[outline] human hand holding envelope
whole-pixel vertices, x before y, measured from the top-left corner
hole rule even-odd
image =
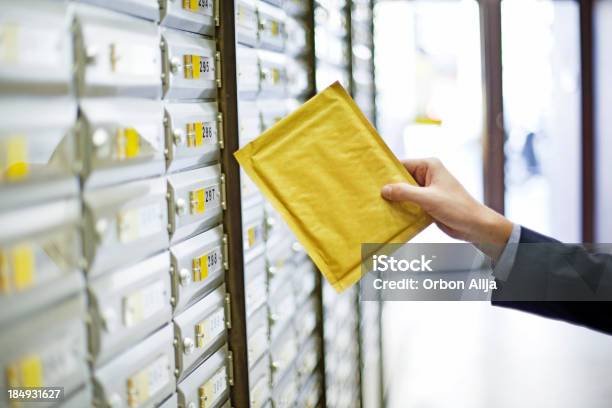
[[[415,180],[393,154],[342,86],[336,82],[277,123],[234,154],[240,165],[281,215],[327,280],[339,293],[361,279],[361,243],[402,243],[411,239],[431,223],[431,219],[418,205],[408,202],[388,202],[380,196],[381,186],[389,183],[406,182],[416,185]]]

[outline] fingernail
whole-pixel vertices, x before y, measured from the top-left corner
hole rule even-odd
[[[389,185],[387,185],[382,188],[382,195],[385,197],[389,197],[391,195],[392,191],[392,187]]]

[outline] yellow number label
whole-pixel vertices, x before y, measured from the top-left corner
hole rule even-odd
[[[199,147],[205,144],[214,144],[216,140],[216,129],[212,123],[208,122],[195,122],[186,124],[187,136],[187,147]]]
[[[140,136],[136,129],[132,128],[122,128],[117,131],[117,155],[120,160],[130,159],[138,156],[140,152]]]
[[[5,165],[3,171],[3,176],[2,178],[8,181],[16,181],[24,178],[28,176],[30,170],[28,160],[28,148],[26,138],[19,136],[12,137],[9,137],[5,142]]]
[[[206,210],[206,209],[216,205],[219,201],[219,190],[217,185],[210,186],[210,187],[194,190],[190,192],[190,203],[191,213],[195,215],[198,214],[203,214]]]
[[[187,79],[214,79],[214,73],[215,69],[210,57],[196,55],[184,55],[184,77]]]
[[[210,380],[209,380],[199,388],[200,408],[207,408],[213,406],[216,401],[223,393],[227,389],[226,371],[225,367],[223,367],[217,371]]]

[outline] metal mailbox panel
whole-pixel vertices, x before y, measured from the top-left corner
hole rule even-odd
[[[248,101],[240,100],[238,104],[239,124],[239,141],[240,147],[242,147],[257,137],[261,132],[261,124],[259,108],[257,103],[253,101]]]
[[[178,340],[176,350],[176,367],[178,378],[183,378],[201,361],[209,356],[221,343],[225,341],[226,333],[225,294],[225,286],[223,285],[218,288],[174,318],[175,336]]]
[[[260,1],[257,4],[258,28],[258,47],[275,51],[283,52],[285,45],[285,39],[286,35],[285,22],[286,16],[283,10]]]
[[[352,52],[353,62],[353,70],[356,71],[362,70],[371,73],[369,75],[373,77],[372,69],[373,71],[372,55],[372,51],[370,47],[366,45],[360,44],[353,44]]]
[[[0,31],[2,39],[0,43],[0,88],[2,93],[27,93],[63,94],[68,93],[72,80],[72,46],[70,36],[70,22],[67,17],[67,5],[59,2],[23,0],[14,2],[6,1],[0,3]]]
[[[261,306],[265,304],[266,298],[266,280],[265,257],[262,255],[245,265],[244,271],[245,275],[245,310],[247,318],[251,316],[254,311],[258,310]]]
[[[314,266],[309,259],[296,267],[293,276],[296,299],[297,305],[302,305],[311,295],[315,288],[316,282],[315,275],[317,273]]]
[[[303,388],[300,394],[299,400],[304,408],[314,408],[318,407],[319,401],[321,397],[322,385],[320,374],[316,373],[315,375],[303,382]]]
[[[354,87],[364,90],[368,92],[373,93],[373,89],[374,85],[373,82],[373,78],[371,70],[366,68],[366,69],[353,70],[353,79],[355,83]]]
[[[40,201],[76,195],[78,191],[78,181],[72,167],[76,160],[76,148],[73,128],[77,113],[76,103],[67,98],[6,98],[0,100],[0,180],[1,208],[21,206],[26,202]],[[36,112],[36,120],[33,120],[33,112]]]
[[[162,32],[163,44],[163,59],[164,73],[163,78],[165,99],[215,99],[217,94],[217,66],[215,42],[198,35],[165,28]]]
[[[309,89],[309,70],[308,66],[305,62],[300,60],[288,59],[286,68],[287,78],[287,94],[292,97],[302,97]]]
[[[285,330],[280,337],[272,342],[272,346],[270,350],[272,378],[272,387],[275,388],[288,371],[294,371],[292,366],[298,352],[298,347],[296,338],[293,330]]]
[[[251,101],[239,101],[238,105],[239,121],[239,144],[241,148],[260,134],[261,130],[261,122],[258,107],[256,103]],[[243,207],[249,207],[263,202],[263,197],[257,187],[249,176],[240,167],[241,199],[243,203]]]
[[[221,406],[229,394],[228,374],[228,353],[227,346],[225,345],[213,354],[188,376],[178,384],[177,389],[179,400],[179,406],[186,407],[208,407],[213,408]]]
[[[255,3],[253,0],[236,0],[236,14],[235,18],[236,24],[236,36],[238,43],[240,43],[251,46],[255,46],[257,41],[258,27],[259,29]]]
[[[321,355],[320,348],[319,337],[312,337],[310,342],[305,345],[297,358],[296,363],[296,368],[299,376],[305,379],[309,378],[316,368],[318,364]]]
[[[266,2],[276,7],[282,8],[283,4],[284,4],[284,0],[265,0]]]
[[[77,0],[79,1],[92,4],[135,16],[154,21],[159,21],[159,5],[157,0],[115,0],[110,2],[106,0]]]
[[[18,208],[12,211],[0,213],[0,322],[28,313],[69,295],[83,288],[84,281],[80,272],[81,267],[80,204],[77,199],[69,199],[35,206]]]
[[[245,265],[255,258],[262,254],[265,249],[265,224],[264,209],[263,205],[259,204],[242,210],[243,236],[243,241],[244,261]]]
[[[336,36],[328,31],[322,30],[317,30],[315,34],[316,38],[315,40],[317,45],[316,52],[316,57],[334,66],[343,67],[348,63],[350,57],[348,48],[344,39],[336,37]]]
[[[266,406],[271,396],[270,379],[269,355],[266,354],[255,366],[250,369],[249,374],[250,396],[250,408],[260,408]]]
[[[71,395],[66,395],[64,401],[57,406],[57,408],[78,408],[89,407],[93,406],[92,391],[92,386],[88,383]],[[42,408],[46,408],[45,403],[36,405]]]
[[[259,64],[260,76],[260,89],[259,94],[263,96],[267,96],[283,97],[286,93],[286,58],[283,54],[279,54],[274,52],[260,50],[257,52]]]
[[[292,332],[294,328],[290,326],[291,321],[295,316],[296,307],[290,275],[288,275],[285,281],[271,296],[271,298],[268,303],[270,314],[270,336],[273,342],[285,332],[289,328]]]
[[[161,58],[159,28],[153,23],[136,18],[86,5],[76,5],[75,10],[75,47],[77,66],[77,91],[80,96],[122,95],[155,98],[161,96]]]
[[[95,365],[100,365],[108,361],[122,351],[136,343],[171,320],[169,261],[168,253],[164,252],[141,262],[100,277],[92,281],[89,285],[91,316],[92,320],[90,328],[90,348]]]
[[[346,37],[348,30],[346,11],[344,8],[346,1],[336,2],[319,1],[315,9],[315,26],[325,27],[332,34],[339,37]]]
[[[301,0],[283,0],[283,8],[288,15],[296,17],[301,17],[305,15],[308,11],[310,6],[309,7],[309,2]]]
[[[237,86],[240,99],[246,98],[253,99],[259,91],[260,85],[260,74],[258,58],[256,50],[240,45],[236,46],[237,70]]]
[[[165,167],[164,147],[163,106],[161,102],[143,99],[121,98],[92,98],[80,100],[81,116],[81,132],[79,140],[82,144],[81,152],[84,165],[83,173],[85,190],[163,174]]]
[[[269,202],[265,202],[266,222],[266,229],[267,249],[269,253],[268,259],[270,260],[271,264],[279,267],[283,266],[284,262],[288,260],[287,254],[291,255],[291,244],[293,243],[294,237],[289,228],[281,216],[279,212],[275,210]],[[282,264],[276,265],[277,253]]]
[[[268,263],[268,271],[271,279],[275,277],[276,274],[290,262],[293,254],[292,247],[293,242],[292,240],[293,236],[291,235],[282,233],[282,231],[274,230],[275,234],[273,235],[268,235],[266,243],[266,255]],[[269,230],[267,234],[271,234]]]
[[[351,14],[352,24],[355,25],[355,23],[360,23],[368,27],[371,23],[373,18],[372,13],[373,10],[369,1],[363,2],[352,2],[352,9]]]
[[[369,24],[358,23],[358,24],[353,25],[351,30],[352,32],[353,44],[361,44],[370,47],[373,43],[373,38],[371,33]]]
[[[109,188],[87,191],[83,194],[85,217],[85,252],[88,263],[88,273],[92,276],[120,266],[136,262],[168,247],[166,184],[163,178],[132,182]]]
[[[41,387],[62,385],[67,396],[77,390],[88,378],[85,320],[85,300],[83,296],[75,296],[27,318],[13,321],[8,330],[3,330],[0,334],[0,366],[7,380],[0,382],[0,405],[8,406],[6,387]]]
[[[223,281],[226,262],[226,245],[222,226],[218,226],[192,238],[170,247],[171,263],[171,271],[173,291],[172,297],[175,313],[181,311],[211,291]]]
[[[95,398],[97,402],[96,406],[129,407],[150,407],[158,405],[171,395],[175,388],[174,367],[173,333],[171,325],[167,325],[133,347],[119,355],[109,363],[98,369],[94,369],[93,378],[95,386]]]
[[[298,387],[299,384],[296,372],[291,367],[284,377],[277,382],[273,382],[272,400],[275,408],[285,408],[294,407],[295,405],[299,390]]]
[[[300,265],[304,262],[305,262],[309,259],[306,251],[304,248],[299,242],[295,236],[291,233],[293,240],[291,248],[292,248],[293,257],[292,262],[293,260],[294,265]]]
[[[161,9],[161,15],[162,17],[161,24],[165,26],[210,36],[214,36],[215,24],[215,19],[218,14],[219,0],[162,0],[159,2]]]
[[[317,322],[317,301],[315,297],[311,297],[299,310],[297,320],[295,327],[299,343],[304,344],[311,336],[316,328]]]
[[[269,327],[268,313],[266,307],[260,307],[247,321],[247,347],[249,367],[253,367],[265,353],[269,347],[268,333]]]
[[[267,99],[269,100],[261,100],[257,101],[257,104],[261,117],[262,132],[268,129],[287,115],[287,105],[284,100]]]
[[[221,116],[218,112],[217,103],[168,103],[166,107],[165,125],[166,133],[166,151],[167,172],[172,172],[204,166],[218,160],[222,143],[222,125]]]
[[[178,397],[177,393],[174,393],[160,405],[159,404],[158,408],[177,408],[178,406]]]
[[[220,165],[217,164],[203,168],[174,174],[167,177],[168,183],[168,209],[171,238],[171,242],[175,243],[195,235],[221,222],[222,213],[225,206],[223,186],[223,178],[220,171]]]
[[[277,296],[283,297],[285,295],[278,292],[282,289],[293,294],[293,286],[290,282],[294,273],[294,268],[291,263],[278,267],[273,266],[273,264],[268,263],[269,290],[271,301],[275,301]],[[281,264],[277,257],[277,265]]]
[[[308,50],[307,34],[308,30],[306,24],[303,22],[287,16],[286,21],[286,45],[285,49],[287,54],[294,56],[303,56]]]
[[[359,107],[367,118],[371,120],[371,115],[374,109],[374,104],[372,100],[372,97],[370,93],[365,93],[358,90],[355,94],[354,100]]]

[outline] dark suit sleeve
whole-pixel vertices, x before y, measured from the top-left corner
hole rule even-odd
[[[517,249],[515,261],[507,280],[497,282],[498,289],[493,294],[492,303],[497,306],[507,307],[532,313],[546,317],[561,320],[591,328],[612,335],[612,255],[594,253],[583,246],[563,244],[553,239],[522,227],[520,242]]]

